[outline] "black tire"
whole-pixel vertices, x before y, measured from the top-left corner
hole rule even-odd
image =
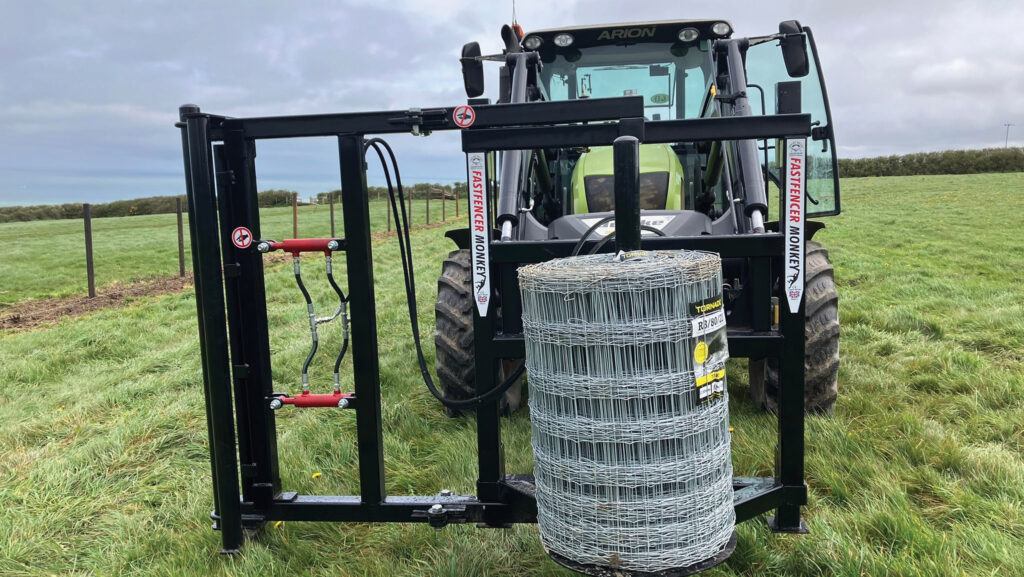
[[[834,279],[834,270],[826,250],[819,242],[807,241],[806,246],[805,299],[805,373],[804,402],[805,412],[815,414],[832,414],[838,394],[838,375],[840,360],[839,348],[840,330],[838,311],[838,294]],[[755,390],[753,372],[751,381],[753,396],[772,412],[776,412],[778,408],[779,377],[777,363],[770,358],[764,368],[764,390],[762,396]]]
[[[474,340],[471,260],[469,249],[453,250],[444,261],[441,275],[438,280],[438,291],[435,312],[436,328],[435,332],[436,366],[440,387],[446,397],[454,400],[471,398],[476,395],[475,387]],[[502,411],[509,415],[520,407],[522,392],[522,380],[506,392],[502,400]],[[499,381],[512,372],[517,363],[513,362],[503,362],[499,376]],[[449,416],[458,416],[459,412],[447,409]]]

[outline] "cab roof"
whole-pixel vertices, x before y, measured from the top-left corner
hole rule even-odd
[[[677,42],[679,32],[686,28],[693,28],[697,30],[701,39],[729,38],[734,28],[729,21],[721,19],[701,19],[699,20],[671,20],[577,26],[531,31],[525,34],[523,40],[535,36],[540,37],[542,41],[541,48],[552,48],[554,36],[560,33],[570,33],[573,37],[573,46],[578,47],[613,44],[625,44],[641,42]],[[725,23],[728,27],[728,32],[723,35],[715,34],[711,28],[718,23]]]
[[[545,35],[561,32],[568,32],[590,30],[602,31],[609,29],[614,29],[640,27],[649,27],[653,26],[658,27],[666,26],[680,29],[688,27],[694,27],[700,29],[705,26],[709,29],[714,24],[718,22],[725,22],[732,29],[731,21],[722,19],[696,19],[692,20],[670,20],[648,21],[594,25],[586,25],[538,30],[526,32],[525,35],[528,36],[532,34]]]

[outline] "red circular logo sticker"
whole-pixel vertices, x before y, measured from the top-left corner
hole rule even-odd
[[[460,105],[453,110],[453,120],[456,125],[461,128],[468,128],[475,122],[475,110],[469,105]]]
[[[232,242],[237,248],[244,249],[249,247],[252,242],[252,233],[247,227],[237,227],[232,234]]]

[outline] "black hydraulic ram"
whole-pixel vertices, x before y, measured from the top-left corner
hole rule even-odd
[[[523,155],[521,150],[509,150],[502,153],[501,171],[496,222],[501,231],[501,240],[506,241],[511,239],[512,228],[518,224],[518,194]],[[529,75],[529,67],[539,65],[539,56],[534,52],[508,54],[507,65],[512,67],[511,98],[510,103],[523,103],[527,101],[527,79]]]
[[[753,185],[745,187],[743,202],[744,215],[751,219],[751,232],[764,233],[764,217],[768,209],[767,201],[756,141],[752,139],[745,139],[736,141],[738,168],[744,181]],[[752,113],[747,94],[746,74],[741,49],[745,52],[749,41],[745,39],[720,40],[719,45],[726,53],[730,73],[730,94],[722,96],[732,107],[732,117],[751,117]]]

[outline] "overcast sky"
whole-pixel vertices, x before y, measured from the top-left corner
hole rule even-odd
[[[486,53],[500,50],[499,28],[511,19],[511,3],[474,0],[289,2],[0,0],[0,204],[99,201],[183,192],[180,134],[173,128],[179,104],[196,103],[209,112],[233,116],[282,115],[457,105],[465,101],[457,57],[463,42],[478,39]],[[797,19],[814,30],[829,89],[840,157],[856,157],[916,151],[1003,146],[1006,122],[1012,122],[1010,145],[1024,144],[1024,1],[952,2],[851,1],[843,3],[775,0],[740,4],[736,2],[517,0],[517,18],[525,30],[587,24],[689,18],[726,18],[741,36],[776,32],[779,20]],[[259,144],[259,188],[289,188],[306,195],[338,187],[335,139]],[[452,134],[394,137],[405,181],[449,182],[464,178],[464,159]],[[489,68],[487,96],[494,96],[497,72]]]

